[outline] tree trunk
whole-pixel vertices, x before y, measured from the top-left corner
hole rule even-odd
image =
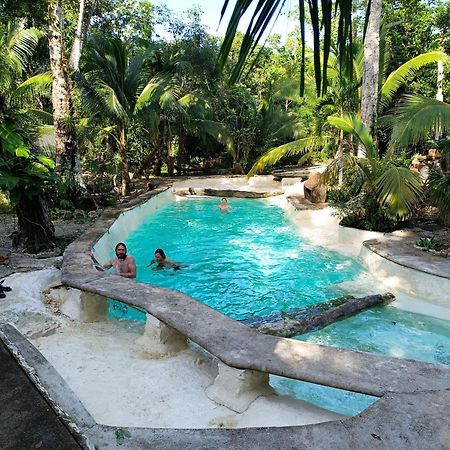
[[[70,56],[69,65],[72,71],[77,72],[79,71],[79,63],[81,56],[82,50],[92,15],[96,5],[97,0],[79,0],[80,4],[78,17],[77,28],[75,35],[74,42],[72,47]]]
[[[130,186],[131,180],[130,180],[128,163],[127,148],[127,140],[126,131],[124,126],[121,131],[121,134],[119,142],[119,151],[121,159],[121,193],[124,197],[130,195]]]
[[[178,152],[177,159],[177,163],[179,167],[179,175],[181,175],[182,168],[185,163],[185,134],[183,129],[181,125],[179,133]]]
[[[379,84],[380,34],[380,28],[382,0],[371,0],[370,13],[364,43],[364,59],[362,81],[361,110],[361,120],[371,132],[376,118]],[[361,144],[358,149],[358,157],[365,157],[367,153]]]
[[[56,172],[60,174],[68,174],[72,176],[75,164],[75,157],[77,153],[77,145],[73,120],[72,106],[69,81],[66,73],[63,52],[63,36],[62,32],[64,20],[62,10],[59,4],[59,0],[49,0],[49,34],[48,38],[49,42],[50,64],[53,77],[52,92],[52,97],[53,113],[55,133],[55,150]]]
[[[139,166],[137,170],[135,171],[133,175],[133,179],[134,179],[141,176],[147,168],[151,161],[153,161],[155,157],[157,151],[156,147],[152,152],[141,161]]]
[[[443,102],[443,92],[444,70],[444,66],[442,61],[438,61],[437,72],[437,81],[436,100]],[[438,139],[441,137],[442,133],[442,128],[438,125],[437,124],[435,131],[435,138]]]
[[[44,200],[38,194],[30,198],[22,194],[19,202],[16,207],[16,211],[18,219],[19,231],[19,235],[18,246],[31,253],[35,253],[53,248],[55,239],[54,231],[54,226],[50,220],[48,214],[47,206]]]
[[[263,333],[285,337],[291,337],[324,327],[336,321],[350,316],[364,309],[385,304],[394,300],[395,298],[393,294],[387,293],[382,295],[380,294],[367,296],[362,298],[350,298],[336,299],[314,305],[294,311],[281,314],[279,313],[274,313],[264,317],[254,317],[246,320],[243,322]]]

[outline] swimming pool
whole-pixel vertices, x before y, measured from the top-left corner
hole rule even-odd
[[[187,200],[163,202],[149,214],[125,237],[129,253],[135,256],[138,269],[137,280],[178,290],[199,300],[237,320],[310,305],[347,293],[339,283],[371,278],[369,273],[355,260],[310,244],[298,235],[297,228],[282,209],[264,200],[234,199],[229,203],[234,207],[225,214],[215,207],[220,201],[216,198],[196,198]],[[409,358],[450,365],[450,322],[398,310],[389,306],[362,312],[355,316],[298,338],[306,341],[405,358]],[[375,398],[272,376],[271,383],[281,393],[287,393],[343,414],[355,414],[371,404]],[[147,266],[156,248],[163,248],[169,257],[186,265],[182,270],[153,270]],[[110,316],[145,320],[145,314],[118,302],[110,302]],[[378,282],[380,292],[385,291]]]

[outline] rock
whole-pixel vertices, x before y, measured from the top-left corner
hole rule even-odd
[[[101,213],[97,210],[92,210],[87,213],[87,216],[92,219],[95,218],[97,218],[100,214]]]
[[[424,165],[419,171],[420,178],[421,178],[424,183],[428,178],[430,170],[429,166],[428,165]]]
[[[418,156],[417,156],[412,160],[410,168],[411,168],[417,171],[421,171],[419,170],[426,166],[426,165],[424,162],[424,157],[421,157],[420,155]]]
[[[75,209],[73,212],[73,217],[76,219],[85,218],[86,216],[86,212],[80,209]]]
[[[441,154],[439,150],[437,149],[431,148],[433,149],[429,149],[428,154],[428,158],[433,160],[437,159],[441,157]]]
[[[327,192],[326,187],[321,181],[322,175],[316,171],[312,171],[308,179],[304,184],[304,193],[305,199],[310,201],[312,203],[325,203],[327,198]]]

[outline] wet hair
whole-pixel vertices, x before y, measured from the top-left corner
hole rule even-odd
[[[221,200],[221,201],[225,200],[225,202],[229,202],[226,200],[228,199],[223,197]]]
[[[155,255],[158,254],[163,258],[167,258],[166,257],[164,250],[160,248],[156,249],[154,253]]]
[[[126,243],[120,242],[115,246],[115,250],[116,252],[119,246],[123,246],[125,250],[126,253],[127,249],[127,248],[125,244]]]

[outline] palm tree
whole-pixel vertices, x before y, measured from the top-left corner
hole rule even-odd
[[[347,172],[351,171],[353,175],[353,196],[362,194],[366,197],[374,197],[388,218],[395,220],[401,220],[407,218],[413,213],[421,198],[423,186],[419,175],[405,167],[398,167],[391,162],[389,155],[381,159],[373,141],[370,131],[362,121],[354,116],[347,116],[340,117],[329,117],[328,121],[332,125],[355,137],[358,144],[364,147],[366,157],[361,158],[349,153],[343,154],[332,161],[328,167],[324,179],[331,184],[337,180],[341,171]],[[363,211],[362,214],[368,215],[371,211]]]
[[[437,130],[444,136],[450,134],[450,104],[436,99],[415,95],[403,96],[402,102],[396,106],[391,115],[387,117],[387,121],[393,127],[390,144],[392,149],[405,148],[410,145],[423,141]],[[431,172],[428,182],[431,192],[431,199],[434,205],[439,208],[442,219],[448,223],[450,220],[450,176],[449,167],[444,167],[441,164],[443,170]],[[444,146],[442,158],[448,161],[450,157],[447,138],[447,148]]]
[[[100,121],[108,126],[121,160],[121,195],[130,195],[130,181],[128,159],[128,131],[131,123],[137,115],[143,113],[145,107],[149,102],[149,94],[157,83],[154,79],[145,84],[144,80],[145,74],[143,67],[146,55],[142,54],[131,58],[125,45],[118,39],[104,39],[97,37],[88,42],[88,52],[84,64],[85,78],[80,85],[84,94],[83,99],[84,105],[91,114],[91,121]],[[149,120],[153,117],[148,110],[147,119]]]
[[[17,86],[17,82],[22,76],[26,65],[34,50],[43,34],[36,29],[23,29],[19,24],[9,24],[0,30],[0,163],[2,169],[0,176],[0,188],[9,191],[10,200],[15,209],[18,218],[19,232],[19,245],[31,253],[54,246],[54,228],[49,218],[46,205],[42,193],[44,183],[52,178],[53,161],[46,156],[38,153],[31,143],[33,139],[33,130],[38,122],[37,118],[44,118],[48,121],[52,120],[51,115],[34,109],[28,104],[24,103],[26,87]]]
[[[352,58],[352,0],[341,0],[333,5],[328,1],[322,1],[320,8],[318,0],[308,0],[310,17],[313,33],[315,82],[318,95],[326,91],[327,83],[327,68],[332,38],[332,20],[335,15],[339,22],[335,44],[341,56],[340,62],[351,70]],[[219,64],[223,68],[229,55],[239,22],[252,4],[257,3],[251,18],[240,49],[239,57],[230,79],[231,84],[236,82],[242,74],[246,60],[254,50],[272,21],[277,19],[286,2],[281,0],[237,0],[228,23],[227,30],[219,53]],[[303,93],[305,74],[305,25],[306,19],[305,2],[299,1],[299,17],[302,46],[302,53],[300,74],[301,96]],[[230,0],[224,0],[221,15],[221,19],[223,18]],[[321,28],[324,32],[321,40],[320,32]]]
[[[425,65],[439,61],[448,61],[448,57],[444,52],[434,51],[422,54],[415,57],[403,64],[389,75],[379,91],[379,107],[381,111],[390,105],[396,91],[407,81],[416,75],[419,69]],[[330,115],[334,114],[343,115],[351,113],[351,105],[358,105],[359,101],[355,99],[348,103],[348,96],[349,92],[357,93],[358,80],[351,81],[333,62],[339,59],[332,56],[329,72],[331,76],[327,94],[319,101],[318,107],[325,105],[334,105]],[[291,142],[282,146],[269,149],[254,165],[248,175],[251,176],[268,166],[274,164],[286,156],[311,154],[323,145],[330,144],[334,138],[332,134],[320,134],[320,136],[305,137],[299,140]],[[354,73],[361,74],[361,52],[357,50],[354,54]],[[348,110],[342,109],[345,104],[344,99],[347,95]],[[342,142],[343,134],[339,142]]]
[[[83,100],[86,107],[92,114],[94,119],[108,126],[109,134],[113,138],[121,160],[122,195],[128,195],[130,191],[130,181],[128,159],[128,130],[135,119],[145,122],[148,133],[149,147],[153,147],[134,174],[139,175],[151,160],[155,160],[155,170],[157,175],[163,161],[167,163],[170,173],[174,169],[173,148],[176,140],[180,166],[183,162],[184,142],[191,127],[198,133],[208,133],[231,149],[229,137],[224,127],[207,119],[200,112],[204,103],[195,93],[182,93],[178,77],[183,71],[189,69],[189,64],[184,61],[175,61],[172,70],[150,74],[151,64],[146,64],[148,57],[153,54],[149,48],[146,53],[131,57],[124,43],[117,39],[103,39],[96,37],[88,43],[89,50],[84,66],[86,81],[82,82]]]

